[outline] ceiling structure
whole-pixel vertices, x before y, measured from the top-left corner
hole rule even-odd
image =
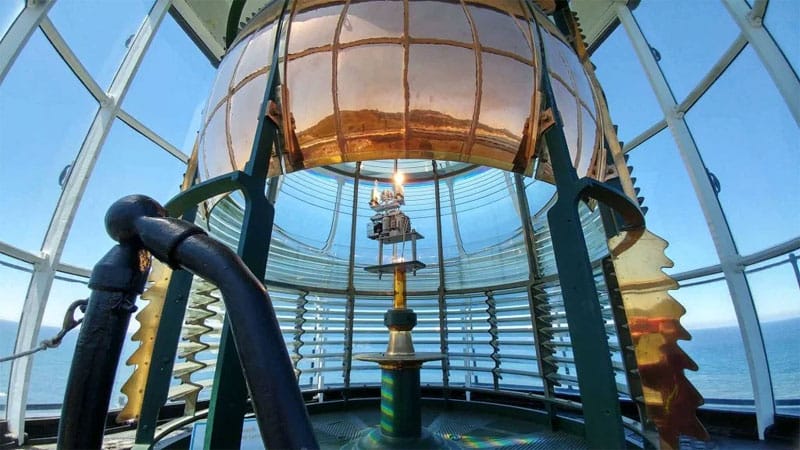
[[[208,1],[188,0],[173,0],[170,12],[193,39],[214,65],[218,65],[227,48],[225,40],[228,15],[234,0],[212,0]],[[640,0],[571,0],[570,6],[578,15],[586,39],[586,43],[590,50],[595,48],[617,27],[616,4],[625,2],[633,10]],[[241,15],[240,25],[253,16],[272,0],[246,0]]]

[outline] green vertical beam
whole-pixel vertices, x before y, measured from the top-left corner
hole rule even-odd
[[[276,88],[279,84],[278,70],[271,70],[259,111],[258,122],[250,158],[241,177],[245,199],[245,209],[238,249],[239,256],[255,276],[264,280],[274,220],[274,206],[267,197],[275,193],[265,194],[266,182],[271,156],[278,145],[277,126],[267,116],[269,102],[274,100]],[[222,332],[205,437],[204,449],[239,448],[244,416],[247,406],[247,389],[234,343],[229,321],[226,315]],[[277,69],[281,28],[288,3],[286,1],[277,26],[277,32],[273,53],[272,67]],[[272,189],[277,188],[277,183],[270,183]]]
[[[552,325],[552,319],[550,315],[550,307],[547,295],[540,285],[540,281],[542,277],[535,245],[535,236],[531,219],[531,213],[525,190],[524,180],[522,174],[515,174],[515,185],[524,235],[529,271],[529,280],[527,294],[529,304],[538,369],[543,385],[543,395],[545,399],[545,407],[551,429],[555,428],[557,411],[556,406],[552,401],[555,397],[554,383],[551,377],[557,373],[557,368],[551,359],[554,355],[552,344],[553,334],[548,330]]]
[[[547,107],[551,108],[555,124],[545,131],[544,138],[553,169],[558,198],[547,214],[556,263],[569,329],[581,398],[587,443],[593,448],[625,448],[625,442],[618,396],[606,331],[578,209],[582,188],[572,162],[563,128],[564,123],[556,105],[547,69],[546,54],[540,29],[538,29],[543,71],[541,81]],[[559,2],[560,8],[564,8],[567,2]]]
[[[581,396],[588,444],[593,448],[624,448],[625,444],[618,397],[608,342],[592,269],[577,207],[580,200],[576,173],[572,165],[565,137],[560,122],[546,131],[545,137],[553,166],[559,198],[547,214],[556,262],[567,318]]]
[[[492,349],[492,353],[488,356],[494,361],[494,366],[491,370],[493,381],[493,386],[494,390],[499,390],[499,381],[502,377],[500,373],[500,365],[501,363],[499,351],[498,328],[496,313],[496,303],[493,296],[493,292],[489,290],[485,292],[486,298],[485,302],[487,306],[486,312],[488,317],[486,321],[489,325],[489,328],[488,332],[490,336],[489,344]]]
[[[347,401],[349,391],[352,362],[354,311],[355,293],[354,280],[356,231],[358,204],[358,194],[361,166],[362,162],[357,162],[354,175],[353,197],[351,229],[348,268],[348,275],[347,294],[345,318],[345,331],[344,356],[342,364],[343,368],[344,396],[345,401]]]
[[[222,330],[218,357],[206,431],[205,449],[238,448],[241,442],[242,425],[247,406],[247,388],[235,346],[229,319],[226,315]],[[253,274],[262,281],[265,275],[274,217],[274,206],[266,199],[265,192],[265,170],[261,176],[246,177],[246,188],[242,190],[246,199],[242,229],[239,241],[238,254]],[[271,138],[275,138],[275,126],[270,126],[273,130]]]
[[[447,339],[447,329],[448,331],[444,262],[442,236],[441,211],[440,189],[439,176],[436,165],[436,161],[432,161],[434,180],[434,186],[437,236],[437,255],[439,280],[438,295],[438,314],[440,334],[440,350],[442,354],[446,355],[442,363],[443,389],[443,396],[446,405],[449,399],[449,356],[449,347]]]

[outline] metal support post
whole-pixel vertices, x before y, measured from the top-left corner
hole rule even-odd
[[[625,444],[618,396],[605,327],[596,289],[595,281],[577,208],[579,196],[577,175],[571,163],[567,144],[561,126],[555,125],[544,134],[553,165],[558,191],[558,199],[548,213],[548,219],[559,279],[568,322],[580,392],[588,444],[593,448],[624,448]]]
[[[798,264],[798,257],[793,253],[788,254],[788,258],[793,269],[797,284],[798,284],[798,288],[800,288],[800,267]]]
[[[494,390],[499,390],[499,381],[502,377],[500,371],[500,365],[501,363],[499,350],[498,330],[496,312],[496,304],[492,291],[485,291],[486,298],[485,302],[487,305],[487,323],[489,324],[489,328],[488,332],[490,336],[489,344],[492,349],[492,353],[488,356],[494,361],[494,366],[491,370]]]
[[[555,397],[555,386],[550,377],[557,373],[557,367],[552,361],[554,354],[553,347],[551,346],[553,335],[546,330],[553,324],[549,313],[550,307],[546,292],[540,287],[541,274],[535,244],[535,236],[530,216],[530,209],[525,190],[523,176],[515,173],[515,181],[517,201],[524,234],[526,252],[529,270],[529,287],[526,293],[529,303],[530,317],[532,325],[538,370],[543,386],[543,393],[545,400],[545,407],[551,429],[555,427],[557,412],[556,406],[552,401]]]
[[[141,61],[169,7],[169,0],[158,0],[139,29],[108,91],[108,100],[102,104],[93,121],[75,161],[72,172],[65,185],[57,205],[41,249],[43,261],[36,265],[27,293],[19,324],[14,353],[36,346],[41,322],[55,274],[67,236],[71,228],[78,206],[103,145]],[[10,433],[15,436],[20,444],[24,441],[25,411],[33,358],[19,358],[12,364],[7,414]],[[27,38],[17,43],[22,45]],[[43,15],[45,11],[36,10]]]
[[[785,101],[796,123],[800,126],[800,80],[788,61],[783,52],[763,25],[763,10],[759,12],[749,6],[745,0],[722,0],[723,4],[739,27],[746,38],[757,54]]]
[[[586,183],[580,182],[572,163],[561,116],[555,103],[549,77],[545,72],[542,77],[542,86],[548,106],[552,110],[555,124],[544,132],[544,140],[550,155],[557,191],[557,200],[547,214],[553,248],[569,329],[581,398],[587,443],[593,448],[625,448],[625,442],[615,376],[611,361],[607,334],[578,209]],[[548,66],[542,48],[542,67]]]
[[[276,98],[276,87],[280,84],[278,71],[273,69],[269,73],[258,116],[258,124],[255,134],[250,158],[243,171],[245,176],[241,177],[243,193],[245,197],[245,209],[239,243],[238,254],[253,274],[263,281],[265,275],[273,227],[275,208],[268,198],[278,194],[274,192],[265,193],[266,179],[273,150],[278,150],[278,128],[267,115],[270,102]],[[214,386],[210,403],[204,448],[238,448],[241,443],[241,435],[247,399],[247,389],[234,343],[229,320],[226,316],[221,333],[219,352],[214,379]],[[272,68],[278,68],[279,40],[276,40],[273,50]],[[288,2],[286,2],[277,25],[279,34]],[[277,189],[279,183],[270,183],[271,190]]]
[[[438,294],[438,312],[440,339],[440,352],[446,356],[442,361],[443,393],[444,400],[447,403],[449,399],[449,357],[449,349],[447,337],[448,326],[447,321],[447,312],[444,261],[442,238],[441,207],[439,177],[436,165],[436,161],[433,161],[435,208],[436,213],[437,247],[438,275],[439,279]]]
[[[755,306],[741,260],[723,211],[709,179],[700,153],[682,114],[675,112],[677,104],[666,80],[650,50],[649,45],[627,5],[616,3],[617,15],[628,36],[643,67],[664,114],[668,127],[672,133],[705,217],[721,263],[738,321],[747,358],[754,397],[759,438],[764,439],[764,430],[774,422],[775,407],[768,362]]]
[[[346,306],[345,329],[344,358],[342,363],[343,367],[344,395],[346,401],[349,391],[353,352],[353,333],[355,292],[354,281],[356,230],[357,220],[359,180],[362,162],[357,162],[354,176],[353,199],[351,218],[351,227],[348,269],[347,302]],[[381,264],[382,254],[382,245],[379,250],[379,264]]]

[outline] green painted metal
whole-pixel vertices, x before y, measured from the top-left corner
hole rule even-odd
[[[491,370],[493,381],[493,386],[494,390],[499,390],[499,381],[502,377],[500,371],[501,366],[500,353],[500,348],[498,336],[499,333],[496,312],[496,303],[492,291],[486,291],[485,293],[486,297],[485,302],[487,306],[486,312],[488,317],[486,321],[489,325],[489,329],[488,332],[490,336],[489,344],[492,349],[492,353],[488,356],[494,361],[494,366]]]
[[[353,334],[355,294],[354,278],[355,264],[356,226],[357,222],[358,196],[361,166],[361,162],[357,162],[354,175],[353,198],[351,217],[350,242],[348,268],[347,301],[346,305],[344,339],[344,357],[342,363],[344,388],[343,395],[346,403],[349,396],[350,381],[352,365],[353,351]]]
[[[238,254],[254,275],[263,280],[265,275],[274,219],[274,207],[265,195],[266,181],[271,156],[279,144],[277,126],[266,116],[270,100],[274,101],[279,80],[278,70],[272,70],[269,74],[264,94],[259,111],[259,120],[255,135],[250,159],[245,167],[243,176],[239,177],[245,199],[245,209],[239,243]],[[239,448],[241,440],[241,433],[247,399],[247,390],[227,317],[222,332],[205,438],[205,449],[220,448]],[[280,40],[276,39],[273,54],[272,67],[278,67],[279,44]],[[285,1],[277,27],[280,32],[289,1]]]
[[[222,332],[206,431],[205,449],[238,448],[241,441],[241,433],[244,415],[247,405],[247,388],[241,369],[228,318],[226,317]],[[243,190],[246,202],[242,228],[239,241],[238,254],[251,271],[260,279],[264,279],[274,219],[274,207],[265,197],[266,179],[262,177],[252,176],[243,178],[247,181]],[[273,140],[275,130],[273,125]]]
[[[619,401],[604,322],[578,210],[578,203],[586,194],[587,184],[580,181],[572,163],[563,127],[563,123],[556,104],[546,69],[542,74],[541,81],[547,104],[552,110],[555,122],[543,135],[551,159],[558,195],[557,200],[547,215],[556,262],[569,328],[581,396],[587,441],[592,448],[625,448],[625,442]],[[544,48],[541,48],[543,67],[547,67]],[[544,42],[540,34],[539,43]]]
[[[412,439],[419,438],[422,430],[421,423],[421,412],[420,367],[405,367],[404,368],[394,369],[383,368],[381,378],[381,413],[380,430],[383,435],[394,438]]]
[[[540,285],[541,273],[535,243],[535,238],[531,216],[530,208],[525,191],[525,187],[522,174],[515,174],[515,185],[524,235],[529,271],[529,283],[527,293],[537,359],[537,367],[543,383],[543,393],[545,400],[545,408],[551,429],[555,429],[557,422],[557,409],[551,400],[555,398],[555,382],[550,378],[557,373],[557,367],[552,361],[555,352],[550,344],[553,339],[553,334],[547,330],[552,326],[548,297]]]
[[[436,161],[432,161],[432,168],[434,176],[434,188],[435,200],[437,240],[437,249],[438,277],[439,283],[437,291],[438,309],[438,317],[440,334],[440,352],[445,355],[449,355],[449,348],[447,340],[447,314],[444,261],[442,238],[441,209],[441,205],[439,175],[437,169]],[[445,358],[442,362],[443,390],[443,397],[446,404],[449,399],[449,358]]]

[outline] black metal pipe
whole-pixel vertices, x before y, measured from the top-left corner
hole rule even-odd
[[[92,291],[82,323],[73,358],[59,423],[58,448],[64,450],[101,448],[107,412],[115,375],[131,314],[136,310],[135,303],[136,297],[142,292],[150,266],[149,254],[138,245],[127,243],[112,248],[94,268],[89,284]]]
[[[111,237],[123,244],[119,248],[144,248],[175,269],[183,268],[216,284],[222,293],[240,360],[253,403],[253,407],[265,447],[279,449],[316,449],[318,446],[271,301],[263,285],[248,269],[235,252],[207,235],[203,230],[191,223],[177,219],[164,217],[166,213],[157,202],[145,196],[128,196],[113,204],[106,216],[106,227]],[[77,366],[76,377],[70,376],[69,384],[82,392],[93,387],[82,379],[80,375],[93,371],[97,362],[86,358],[73,362],[73,367]],[[98,434],[96,421],[106,416],[108,401],[107,395],[100,411],[92,409],[92,434]],[[64,430],[64,443],[79,439],[74,435],[87,432],[74,427]],[[100,448],[103,428],[99,425],[99,440],[86,441],[86,445],[65,448]],[[113,355],[113,363],[103,363],[111,367],[111,383],[119,354],[119,350]],[[72,413],[62,415],[62,421],[70,424]],[[70,403],[81,403],[84,398],[76,396]],[[122,328],[122,340],[129,313]],[[99,362],[104,355],[93,355]]]

